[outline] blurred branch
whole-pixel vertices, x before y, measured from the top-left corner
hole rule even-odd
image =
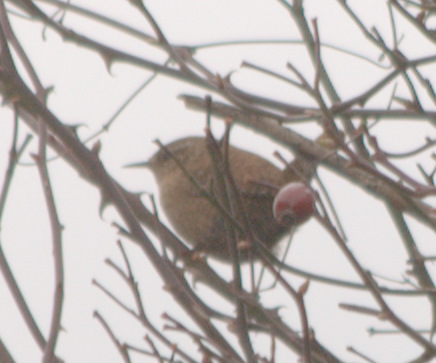
[[[44,350],[46,346],[46,342],[33,316],[12,272],[3,250],[2,244],[0,240],[0,269],[14,299],[18,309],[22,316],[25,323],[26,323],[30,333],[41,350]],[[28,136],[21,147],[20,146],[18,153],[16,148],[17,138],[18,119],[14,119],[14,129],[11,147],[9,155],[9,162],[2,189],[0,211],[0,221],[2,221],[4,209],[6,205],[9,189],[11,185],[15,168],[18,161],[25,148],[30,140]]]
[[[289,14],[302,38],[296,41],[304,46],[312,63],[309,77],[296,61],[288,60],[288,68],[297,80],[253,62],[243,61],[242,66],[288,86],[291,91],[303,91],[311,106],[284,101],[238,87],[232,72],[222,75],[194,56],[196,50],[226,45],[257,44],[273,44],[269,41],[233,41],[192,46],[173,44],[147,6],[140,0],[130,1],[154,32],[152,36],[90,10],[56,0],[19,0],[7,2],[11,7],[19,9],[32,20],[37,20],[67,41],[90,50],[103,58],[108,70],[116,61],[155,72],[150,79],[162,75],[194,85],[224,98],[229,104],[186,95],[181,97],[187,106],[223,118],[227,118],[264,135],[294,152],[328,168],[387,204],[403,240],[419,289],[411,291],[382,288],[345,243],[343,235],[330,220],[326,209],[317,219],[330,234],[361,279],[360,283],[330,278],[287,266],[287,271],[315,280],[348,288],[363,289],[370,292],[379,309],[347,305],[353,311],[386,319],[426,351],[425,359],[436,354],[436,347],[391,310],[382,294],[427,295],[433,310],[431,318],[436,319],[435,287],[422,255],[404,219],[404,213],[408,213],[432,230],[436,231],[436,209],[424,197],[433,191],[432,174],[427,175],[428,186],[420,183],[410,174],[405,173],[391,161],[392,155],[383,151],[369,132],[370,127],[383,121],[397,122],[401,120],[425,121],[433,127],[436,122],[436,112],[430,109],[421,97],[422,89],[436,105],[436,96],[431,82],[421,70],[421,66],[435,66],[435,55],[413,59],[399,49],[402,41],[396,15],[400,14],[431,41],[435,40],[434,32],[426,27],[426,14],[433,6],[421,4],[421,14],[415,15],[395,0],[390,0],[388,7],[393,45],[389,45],[388,37],[376,27],[369,28],[345,0],[337,0],[366,39],[381,54],[379,68],[384,74],[349,100],[342,100],[329,70],[320,20],[307,18],[303,0],[278,1]],[[260,303],[261,297],[254,288],[249,294],[245,289],[237,247],[237,231],[244,230],[249,239],[254,240],[247,222],[250,216],[240,200],[238,189],[229,170],[226,152],[222,154],[211,136],[209,142],[218,182],[213,195],[198,185],[202,196],[214,200],[225,211],[229,245],[233,258],[233,282],[227,282],[212,269],[205,259],[194,259],[185,245],[159,220],[158,216],[145,208],[138,195],[128,192],[108,174],[99,157],[99,141],[89,150],[78,136],[74,127],[69,127],[48,108],[45,101],[48,91],[42,87],[31,61],[22,48],[9,24],[3,2],[0,6],[0,92],[3,99],[30,128],[40,136],[39,153],[35,158],[39,168],[50,216],[55,254],[55,299],[48,342],[43,337],[32,317],[10,270],[0,245],[0,265],[24,319],[41,350],[46,349],[45,361],[51,361],[60,327],[62,300],[62,269],[61,228],[56,212],[45,158],[46,146],[51,147],[86,180],[98,188],[102,195],[102,209],[109,203],[115,207],[125,224],[117,223],[119,232],[139,245],[173,297],[189,316],[201,333],[168,314],[164,317],[172,323],[165,328],[187,335],[200,350],[204,361],[254,362],[259,359],[250,334],[259,331],[271,337],[272,343],[270,358],[274,362],[276,338],[309,363],[341,362],[316,339],[310,327],[304,297],[309,285],[309,279],[297,290],[273,265],[276,259],[265,254],[265,265],[295,302],[299,314],[302,333],[298,332],[281,319],[277,311],[268,309]],[[127,272],[109,260],[108,264],[123,278],[135,300],[136,309],[132,309],[99,283],[94,282],[110,299],[141,323],[154,336],[146,338],[147,349],[144,353],[161,361],[173,361],[177,355],[190,362],[196,361],[186,351],[179,348],[148,320],[138,286],[125,251],[121,248]],[[73,12],[133,37],[144,45],[167,53],[164,65],[108,46],[64,25],[63,17],[68,12]],[[188,272],[215,290],[236,307],[235,316],[211,309],[185,277]],[[311,122],[334,140],[336,152],[290,129],[298,122]],[[1,220],[15,164],[21,152],[16,150],[18,118],[0,203]],[[96,315],[126,362],[130,361],[129,352],[133,347],[120,343],[104,319],[96,311]],[[370,101],[376,101],[380,91],[387,91],[392,95],[386,108],[363,108]],[[219,329],[218,323],[230,323],[239,341],[235,343]],[[153,232],[164,248],[164,253],[159,253],[143,230],[143,225]],[[55,6],[58,13],[51,17],[38,2]],[[107,130],[129,101],[130,97],[102,129]],[[395,81],[408,89],[404,98],[392,85]],[[167,247],[174,253],[175,263],[166,254]],[[434,144],[429,141],[418,152],[426,150]],[[394,101],[401,108],[394,110],[390,106]],[[377,169],[380,164],[393,174]],[[159,352],[163,345],[171,354]],[[17,60],[12,57],[10,48],[14,49]],[[382,58],[390,65],[381,67]],[[33,88],[24,83],[28,78]],[[376,151],[371,159],[370,148]]]
[[[43,363],[52,363],[57,340],[61,327],[61,319],[64,291],[64,281],[62,247],[62,228],[59,221],[57,213],[52,189],[48,173],[46,161],[46,146],[47,130],[45,124],[41,121],[39,137],[40,138],[39,149],[39,153],[34,158],[39,171],[43,192],[46,202],[52,231],[53,247],[54,271],[55,280],[54,287],[53,306],[50,330],[48,340],[44,352]]]
[[[423,348],[431,352],[436,356],[436,347],[431,342],[420,335],[403,320],[392,311],[381,294],[376,283],[371,274],[362,267],[357,259],[342,239],[326,216],[319,216],[316,217],[334,239],[354,269],[358,273],[364,284],[368,287],[371,294],[374,299],[379,306],[381,310],[377,317],[387,320],[402,331]],[[359,309],[359,312],[363,312],[368,313],[368,309]]]
[[[0,361],[4,363],[15,363],[15,360],[14,360],[4,344],[2,340],[0,340]]]
[[[114,333],[104,318],[100,314],[98,311],[94,312],[94,316],[101,324],[115,346],[117,350],[120,354],[124,362],[129,363],[131,362],[129,355],[125,346],[119,342]]]
[[[425,261],[408,227],[403,214],[394,207],[388,204],[388,209],[400,235],[409,258],[409,262],[412,266],[410,273],[417,279],[418,283],[421,288],[434,290],[435,286],[427,268],[425,265]],[[436,329],[436,294],[429,294],[427,295],[432,307],[432,320],[431,335],[433,335]]]

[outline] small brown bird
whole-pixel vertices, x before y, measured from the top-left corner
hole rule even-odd
[[[176,232],[197,251],[201,251],[211,256],[226,261],[230,260],[225,229],[225,218],[209,200],[202,195],[189,179],[174,159],[175,157],[196,181],[208,191],[213,184],[214,174],[210,153],[207,148],[205,137],[188,137],[171,142],[166,147],[170,154],[165,149],[161,149],[153,155],[148,162],[135,165],[148,167],[153,173],[158,184],[160,193],[159,198],[162,208]],[[282,237],[290,230],[292,223],[289,219],[280,223],[274,218],[272,208],[274,198],[280,187],[291,181],[299,180],[299,176],[304,175],[310,178],[314,169],[312,164],[306,160],[303,164],[298,158],[292,162],[291,167],[281,170],[268,161],[254,154],[229,145],[229,163],[231,172],[238,188],[245,208],[251,230],[259,241],[271,250]],[[247,241],[244,233],[238,232],[237,237],[238,242]],[[247,259],[248,251],[240,249],[241,260]]]

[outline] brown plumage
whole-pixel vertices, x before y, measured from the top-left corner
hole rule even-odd
[[[162,148],[146,164],[153,173],[158,184],[160,193],[159,198],[162,208],[176,232],[187,242],[198,250],[222,260],[230,260],[225,230],[225,220],[221,213],[204,197],[188,178],[172,157]],[[252,153],[230,146],[229,151],[229,162],[231,171],[241,195],[246,211],[251,229],[256,237],[270,249],[290,230],[292,222],[279,224],[273,217],[272,209],[273,199],[279,188],[288,182],[300,179],[292,167],[281,170],[268,161]],[[214,173],[210,154],[202,137],[189,137],[174,141],[166,146],[172,155],[179,160],[192,177],[201,185],[207,189],[213,184]],[[298,160],[293,162],[293,166],[307,175],[313,171],[313,166],[303,171],[303,164]],[[246,240],[244,233],[238,232],[238,241]],[[241,258],[245,260],[248,255],[245,250],[241,250]]]

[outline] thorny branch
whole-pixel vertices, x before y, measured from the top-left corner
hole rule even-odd
[[[193,51],[198,48],[192,45],[173,44],[161,24],[165,19],[155,19],[152,10],[142,1],[130,1],[156,34],[153,36],[67,2],[31,0],[7,1],[6,4],[61,36],[63,40],[87,49],[103,58],[108,68],[117,61],[197,86],[203,91],[214,95],[214,102],[203,97],[184,95],[182,98],[187,106],[250,128],[293,151],[313,160],[383,201],[398,229],[416,279],[417,289],[400,290],[382,287],[345,242],[320,199],[318,219],[357,273],[360,283],[322,276],[285,265],[283,270],[276,270],[277,261],[265,251],[265,264],[287,293],[295,300],[303,332],[261,303],[261,294],[246,291],[236,253],[233,262],[233,282],[226,281],[204,260],[193,259],[188,248],[159,220],[156,214],[145,209],[138,195],[127,191],[109,175],[100,159],[98,142],[91,151],[85,145],[73,128],[57,118],[45,102],[49,92],[43,88],[30,56],[25,53],[8,20],[15,15],[11,10],[8,14],[3,2],[0,7],[0,92],[4,102],[16,111],[15,127],[23,121],[40,139],[40,148],[36,159],[41,174],[53,230],[56,275],[52,324],[47,338],[44,338],[13,276],[1,248],[0,250],[0,266],[29,329],[41,350],[45,352],[45,361],[53,362],[58,334],[61,326],[63,273],[60,226],[56,212],[44,151],[49,146],[87,181],[98,187],[104,199],[102,204],[113,204],[126,226],[119,226],[119,232],[139,246],[168,290],[184,310],[195,327],[184,325],[169,313],[164,316],[173,324],[173,329],[189,337],[200,348],[204,361],[256,362],[260,355],[252,343],[252,332],[262,331],[271,337],[274,346],[270,360],[275,359],[276,338],[305,362],[341,362],[330,347],[324,347],[309,327],[310,315],[302,296],[310,295],[308,282],[297,292],[288,280],[288,273],[298,273],[326,284],[368,291],[379,309],[343,304],[342,306],[367,315],[375,312],[424,349],[421,358],[430,360],[436,356],[436,346],[417,329],[395,313],[385,298],[385,293],[426,295],[432,307],[432,334],[436,324],[436,292],[431,273],[403,215],[412,215],[420,224],[436,232],[436,209],[426,197],[434,193],[433,176],[428,174],[423,183],[404,171],[395,162],[413,156],[424,156],[434,145],[431,137],[421,143],[414,153],[388,154],[379,145],[379,136],[366,125],[368,120],[393,124],[401,119],[435,126],[436,112],[424,102],[420,90],[424,90],[435,106],[436,99],[431,78],[425,75],[424,66],[436,64],[436,56],[415,57],[402,48],[396,16],[402,16],[430,42],[436,42],[435,32],[425,22],[434,9],[426,1],[417,4],[418,14],[407,6],[407,1],[389,0],[389,18],[394,45],[390,45],[390,38],[375,26],[367,26],[345,0],[337,1],[367,41],[380,52],[390,68],[365,89],[347,99],[342,98],[324,55],[323,28],[318,18],[310,20],[305,13],[305,1],[277,1],[289,14],[300,35],[312,65],[311,79],[291,60],[286,66],[294,78],[245,60],[242,66],[287,84],[290,90],[301,90],[308,96],[308,104],[293,103],[245,89],[235,84],[231,74],[222,75],[200,60]],[[73,29],[51,16],[39,5],[46,1],[65,13],[71,10],[143,40],[143,44],[166,53],[168,62],[161,64],[145,57],[130,54],[96,40],[88,33]],[[151,350],[148,354],[162,361],[172,361],[181,356],[185,361],[195,361],[188,349],[182,349],[148,319],[140,291],[125,251],[122,250],[128,273],[111,263],[110,266],[120,273],[135,299],[136,310],[129,307],[99,283],[96,284],[112,300],[129,314],[135,317],[154,337],[148,336],[143,344]],[[223,156],[211,141],[211,153],[216,162],[217,175],[222,176],[220,207],[225,210],[230,247],[235,246],[233,239],[236,229],[247,229],[247,223],[237,224],[232,220],[231,210],[249,219],[249,211],[244,210],[229,170],[225,168],[225,152]],[[236,314],[225,313],[209,307],[187,278],[190,274],[211,287],[236,307]],[[394,82],[401,82],[406,90],[407,96],[394,94],[391,98],[401,106],[398,109],[365,107]],[[315,123],[333,141],[333,148],[301,135],[291,127],[297,123]],[[133,346],[121,343],[100,313],[95,313],[126,363]],[[14,166],[21,151],[16,152],[16,137],[5,179],[0,210],[3,213]],[[216,321],[234,324],[237,344],[219,329]],[[148,237],[148,230],[177,258],[173,262],[166,253],[161,253]],[[24,68],[17,67],[9,49],[13,49]],[[10,356],[2,343],[2,357]],[[23,80],[31,79],[32,89]],[[162,354],[160,344],[168,350]]]

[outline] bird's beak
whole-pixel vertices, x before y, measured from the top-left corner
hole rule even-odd
[[[127,168],[146,168],[150,167],[150,164],[147,160],[146,162],[142,162],[138,163],[128,164],[122,167]]]

